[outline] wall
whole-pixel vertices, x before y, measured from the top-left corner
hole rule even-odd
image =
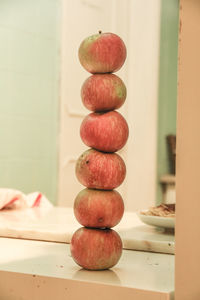
[[[56,200],[57,178],[57,144],[58,110],[58,57],[59,33],[58,22],[60,6],[59,0],[0,0],[0,135],[1,139],[0,154],[0,186],[19,189],[26,193],[38,190],[46,194],[49,199],[54,202]]]
[[[158,131],[157,144],[158,142],[157,151],[157,196],[156,201],[157,203],[161,202],[162,196],[161,186],[159,182],[162,175],[169,173],[170,170],[168,156],[166,139],[166,135],[171,134],[176,134],[176,117],[177,95],[177,69],[178,35],[178,16],[179,12],[178,5],[178,0],[162,0],[161,4],[161,21],[160,44],[160,59],[159,82],[159,89],[158,112]]]
[[[147,5],[146,0],[122,1],[118,0],[106,1],[63,1],[65,6],[63,28],[62,80],[61,95],[62,100],[60,113],[61,117],[60,147],[59,154],[59,179],[57,175],[58,138],[59,76],[60,61],[59,56],[59,17],[61,6],[61,0],[1,0],[0,5],[0,112],[0,134],[1,138],[0,157],[0,186],[5,187],[16,188],[28,193],[35,190],[39,190],[46,194],[51,201],[56,202],[57,198],[57,179],[59,183],[59,195],[58,204],[63,205],[72,205],[75,195],[82,187],[78,184],[74,174],[74,163],[78,156],[85,148],[79,137],[79,128],[81,120],[89,112],[82,107],[79,93],[82,83],[90,75],[83,70],[78,61],[77,52],[80,41],[86,36],[99,30],[115,32],[121,36],[127,45],[128,55],[126,62],[122,69],[118,74],[126,83],[128,91],[128,96],[126,102],[121,111],[128,120],[130,129],[130,135],[128,143],[120,153],[125,159],[127,166],[127,176],[125,182],[119,189],[125,199],[126,209],[131,210],[137,210],[148,206],[154,203],[156,198],[156,179],[168,171],[165,138],[165,133],[175,133],[176,95],[176,62],[177,48],[173,46],[177,41],[177,0],[162,1],[160,75],[159,106],[159,119],[157,125],[157,105],[160,21],[160,0],[150,0]],[[158,124],[158,173],[156,169],[157,126]],[[161,199],[160,185],[158,184],[158,199]]]

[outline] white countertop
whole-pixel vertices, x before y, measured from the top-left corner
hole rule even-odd
[[[71,300],[78,300],[82,295],[84,300],[88,299],[98,300],[102,299],[109,300],[113,297],[117,300],[127,299],[142,300],[172,300],[174,288],[174,255],[135,251],[123,250],[122,256],[118,264],[110,270],[100,271],[90,271],[84,270],[75,264],[70,255],[69,244],[26,240],[4,238],[0,238],[0,247],[1,251],[0,262],[0,282],[1,288],[0,293],[1,299],[12,300],[18,299],[33,300],[62,300],[66,299]]]
[[[81,225],[75,219],[72,208],[56,207],[52,207],[47,210],[39,208],[31,208],[23,210],[9,210],[0,212],[0,237],[12,237],[24,239],[29,239],[60,242],[65,243],[70,243],[72,235]],[[122,239],[124,248],[127,249],[147,251],[174,254],[174,234],[171,232],[167,232],[161,229],[157,229],[154,227],[143,224],[136,213],[126,211],[120,223],[114,228],[120,235]]]

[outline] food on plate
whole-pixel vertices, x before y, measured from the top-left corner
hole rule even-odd
[[[144,215],[151,216],[169,217],[175,217],[175,204],[161,204],[161,205],[149,208],[148,211],[141,211],[140,213]]]

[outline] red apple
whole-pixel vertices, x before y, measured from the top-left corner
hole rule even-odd
[[[79,158],[76,164],[76,175],[79,181],[85,186],[89,188],[111,190],[119,186],[123,181],[125,177],[126,173],[126,167],[124,162],[122,158],[118,154],[114,153],[104,153],[97,151],[93,149],[89,149],[84,152]]]
[[[122,242],[120,237],[117,232],[111,229],[97,229],[81,227],[72,236],[70,248],[72,257],[77,264],[86,269],[91,270],[101,270],[110,268],[117,264],[121,256],[122,252]]]
[[[126,97],[126,87],[123,81],[119,77],[114,74],[96,74],[89,77],[84,83],[81,90],[81,95],[82,101],[85,107],[90,110],[96,112],[112,110],[117,109],[121,107],[125,101]]]
[[[93,74],[98,73],[110,73],[118,71],[122,66],[126,58],[126,48],[124,43],[120,37],[115,34],[111,33],[103,33],[99,32],[98,34],[90,36],[83,40],[79,48],[79,58],[80,62],[85,69],[89,72]]]
[[[110,228],[116,226],[120,221],[123,215],[124,211],[124,205],[123,200],[120,194],[116,190],[109,191],[90,189],[83,189],[77,196],[74,203],[74,213],[77,220],[80,224],[87,227],[102,228]]]
[[[104,152],[115,152],[121,149],[125,144],[128,138],[129,131],[127,123],[123,116],[119,113],[115,111],[111,111],[103,113],[92,113],[85,117],[81,125],[80,130],[80,135],[83,142],[88,146]]]

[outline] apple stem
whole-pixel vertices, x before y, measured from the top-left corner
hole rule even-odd
[[[99,34],[103,33],[101,32],[103,31],[99,30]]]

